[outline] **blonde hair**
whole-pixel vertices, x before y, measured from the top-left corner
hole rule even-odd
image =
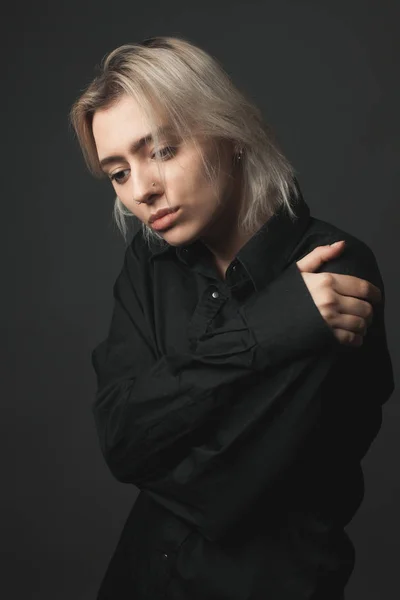
[[[279,148],[270,129],[263,121],[260,110],[236,88],[227,74],[215,58],[185,39],[174,37],[154,37],[142,42],[123,45],[115,49],[104,58],[100,66],[100,72],[73,105],[69,115],[89,170],[96,176],[105,176],[101,170],[92,131],[92,119],[96,110],[109,107],[122,96],[129,95],[137,101],[147,119],[154,141],[158,143],[157,128],[163,115],[178,138],[191,140],[198,148],[207,174],[212,185],[218,172],[218,165],[209,164],[196,143],[196,135],[207,136],[215,140],[228,140],[233,143],[236,153],[240,153],[241,185],[241,198],[238,226],[244,234],[254,234],[282,205],[292,218],[296,218],[291,203],[298,195],[293,169]],[[134,216],[116,196],[113,212],[114,219],[126,242],[128,233],[127,218]],[[142,222],[143,235],[147,241],[154,240],[165,243],[164,238]]]

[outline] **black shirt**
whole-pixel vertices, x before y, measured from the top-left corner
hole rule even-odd
[[[327,600],[340,598],[354,565],[354,547],[343,529],[359,507],[364,491],[360,462],[381,426],[382,406],[394,389],[392,366],[387,347],[384,318],[384,287],[374,254],[364,242],[328,223],[312,217],[301,194],[294,206],[297,218],[294,222],[282,208],[240,249],[222,279],[213,263],[210,251],[199,239],[187,246],[147,245],[139,228],[126,251],[122,268],[114,286],[114,308],[107,338],[92,351],[98,386],[93,410],[102,451],[110,470],[119,481],[136,485],[140,490],[101,586],[98,599],[173,600]],[[374,319],[360,348],[340,344],[316,307],[296,263],[315,247],[343,239],[348,243],[343,254],[318,270],[355,275],[373,283],[381,289],[383,302],[374,306]]]

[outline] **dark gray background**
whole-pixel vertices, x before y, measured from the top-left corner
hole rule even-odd
[[[5,342],[3,358],[2,436],[4,523],[2,527],[3,553],[2,598],[48,600],[92,600],[138,490],[114,481],[100,455],[90,409],[96,387],[89,352],[106,334],[112,305],[112,286],[121,265],[124,245],[111,221],[113,195],[109,184],[92,179],[86,170],[66,118],[71,104],[94,75],[94,67],[106,53],[121,44],[154,35],[183,35],[216,56],[235,80],[259,104],[297,170],[304,195],[314,216],[331,222],[365,241],[374,250],[386,285],[388,341],[398,379],[399,349],[399,206],[399,3],[386,1],[320,1],[208,2],[191,6],[190,2],[39,2],[13,5],[3,22],[1,76],[3,84],[2,139],[2,217],[1,222],[3,291],[2,330]],[[361,509],[348,528],[357,549],[357,564],[347,592],[347,600],[394,600],[400,597],[399,569],[399,406],[397,389],[385,409],[383,428],[364,462],[367,494]]]

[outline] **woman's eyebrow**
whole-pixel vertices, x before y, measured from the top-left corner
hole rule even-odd
[[[153,137],[151,133],[147,134],[131,144],[130,149],[130,153],[134,154],[140,150],[143,146],[152,141],[153,141]],[[99,164],[102,169],[106,166],[112,163],[125,160],[125,157],[121,155],[110,155],[100,160]],[[162,126],[156,129],[156,135],[164,135],[172,130],[172,127],[167,125],[168,126]]]

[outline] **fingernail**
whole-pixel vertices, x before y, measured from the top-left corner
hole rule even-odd
[[[332,244],[329,245],[331,246],[335,246],[341,243],[345,243],[345,241],[343,240],[339,241],[338,241]]]

